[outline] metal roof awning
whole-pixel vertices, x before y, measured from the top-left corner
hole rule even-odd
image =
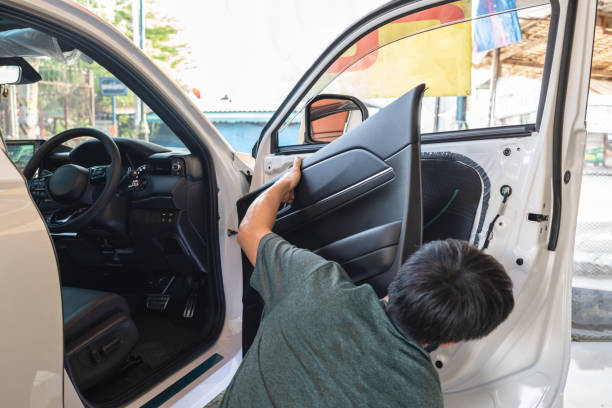
[[[523,41],[507,46],[500,50],[499,58],[500,75],[511,75],[532,78],[540,78],[544,67],[549,26],[549,17],[543,18],[520,18]],[[612,95],[612,0],[599,1],[591,75],[590,90],[598,94],[607,95]],[[479,63],[472,65],[477,69],[490,69],[495,54],[494,50],[490,50]]]

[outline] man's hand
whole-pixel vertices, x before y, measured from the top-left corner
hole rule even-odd
[[[299,156],[294,159],[293,166],[291,170],[276,181],[274,185],[278,185],[278,187],[281,191],[282,194],[281,201],[290,204],[292,204],[295,198],[294,194],[294,190],[301,178],[301,168],[302,160]]]
[[[237,239],[239,244],[247,256],[250,262],[255,265],[256,261],[257,251],[260,241],[264,236],[272,231],[278,210],[282,201],[291,204],[295,200],[294,190],[301,178],[301,170],[302,158],[296,157],[294,161],[293,168],[276,181],[270,188],[263,193],[251,204],[240,225]]]

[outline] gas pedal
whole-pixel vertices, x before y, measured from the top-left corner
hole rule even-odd
[[[148,294],[146,300],[146,308],[149,310],[164,311],[167,307],[170,299],[170,295],[162,294]]]
[[[197,295],[193,293],[192,292],[187,299],[183,313],[183,318],[188,319],[193,318],[194,315],[196,310],[197,304]]]

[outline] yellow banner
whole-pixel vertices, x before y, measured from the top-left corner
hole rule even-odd
[[[348,50],[328,70],[326,74],[336,74],[343,72],[334,82],[334,91],[348,93],[365,99],[398,97],[421,83],[427,84],[425,96],[469,96],[471,85],[472,43],[471,25],[469,21],[455,24],[451,23],[470,17],[470,1],[459,1],[412,14],[389,23],[364,37]]]

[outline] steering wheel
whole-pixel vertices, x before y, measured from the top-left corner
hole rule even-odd
[[[93,220],[104,208],[109,202],[115,193],[119,185],[121,177],[121,156],[117,146],[110,136],[96,129],[90,128],[74,128],[59,133],[48,140],[35,152],[23,171],[32,195],[38,201],[50,201],[54,205],[61,208],[74,210],[69,216],[57,221],[53,215],[46,217],[48,227],[51,232],[77,231]],[[100,141],[111,160],[110,165],[85,168],[75,164],[65,164],[59,167],[51,174],[34,176],[45,158],[56,148],[67,141],[82,136],[92,137]],[[95,193],[103,181],[104,183],[101,193],[94,199]],[[89,207],[81,211],[83,207],[88,205]]]

